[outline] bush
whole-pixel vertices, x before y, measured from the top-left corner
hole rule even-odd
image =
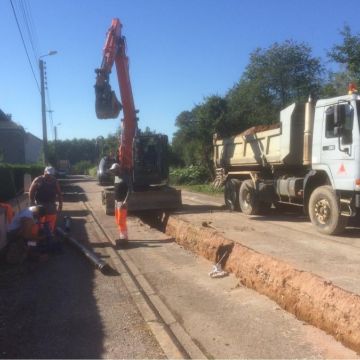
[[[97,176],[97,168],[98,167],[95,166],[91,167],[88,171],[90,176],[95,177]]]
[[[7,201],[14,197],[19,193],[23,192],[24,184],[24,174],[29,173],[32,179],[42,174],[44,169],[45,168],[41,165],[4,164],[0,164],[0,201]]]
[[[82,175],[89,175],[90,168],[91,169],[94,165],[89,161],[85,160],[77,163],[72,166],[72,172],[73,174]]]
[[[176,168],[170,170],[170,183],[174,185],[190,184],[202,184],[206,183],[210,180],[211,176],[207,168],[203,166],[198,166],[192,165],[185,168]]]

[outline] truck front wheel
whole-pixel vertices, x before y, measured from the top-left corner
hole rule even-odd
[[[225,204],[228,209],[232,211],[239,210],[240,208],[239,199],[239,195],[240,181],[237,179],[227,179],[225,183],[224,190],[224,196]]]
[[[321,186],[313,191],[310,197],[309,202],[309,213],[311,221],[318,231],[324,234],[333,235],[339,234],[343,232],[345,227],[346,227],[348,218],[340,215],[340,203],[338,198],[335,192],[331,186]]]
[[[259,212],[260,205],[258,199],[256,195],[256,191],[252,180],[247,180],[243,181],[240,188],[239,195],[240,206],[243,213],[247,215],[257,215]]]

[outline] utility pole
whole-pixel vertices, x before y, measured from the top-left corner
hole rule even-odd
[[[44,61],[41,59],[39,59],[40,78],[41,86],[41,101],[42,121],[43,141],[43,142],[44,164],[47,165],[48,161],[48,153],[47,132],[46,113],[45,96],[45,92],[44,71]]]
[[[42,120],[43,140],[43,144],[44,162],[45,166],[48,165],[48,150],[47,131],[46,114],[45,93],[45,75],[44,71],[45,63],[42,59],[43,57],[57,54],[57,51],[52,50],[54,51],[50,51],[46,54],[39,57],[40,82],[41,84],[41,102]]]
[[[54,126],[54,146],[55,162],[56,167],[57,165],[57,126]]]

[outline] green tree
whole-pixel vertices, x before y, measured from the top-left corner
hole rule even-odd
[[[347,71],[342,71],[338,72],[331,72],[329,73],[327,81],[325,81],[321,90],[321,97],[323,98],[339,96],[343,95],[347,92],[348,86],[350,82],[354,81],[354,78],[351,78],[351,77]]]
[[[213,148],[213,136],[215,133],[226,134],[228,130],[227,125],[227,103],[225,99],[217,95],[213,95],[205,99],[204,103],[195,107],[193,111],[196,119],[197,127],[197,138],[199,142],[200,150],[200,162],[208,169],[209,173],[213,172],[212,150]]]
[[[319,59],[312,56],[310,47],[306,44],[288,40],[281,44],[276,43],[265,49],[258,48],[251,54],[249,63],[239,82],[231,89],[227,95],[229,110],[229,123],[234,130],[241,131],[252,125],[273,123],[278,120],[280,110],[295,101],[305,101],[310,93],[315,99],[319,95],[323,79],[324,69]]]
[[[176,165],[181,165],[188,166],[197,163],[199,158],[200,148],[200,143],[198,137],[198,128],[197,121],[195,115],[193,111],[184,111],[178,115],[176,119],[175,124],[178,128],[173,137],[171,146],[173,155],[173,158],[177,159]]]
[[[178,129],[174,135],[172,143],[172,150],[182,161],[185,166],[196,165],[201,165],[205,167],[208,172],[212,172],[213,167],[212,162],[212,143],[213,135],[217,132],[223,134],[228,131],[227,122],[227,101],[223,98],[216,95],[205,98],[203,103],[197,105],[190,111],[185,111],[179,114],[175,123]]]
[[[348,78],[360,83],[360,34],[352,34],[350,27],[346,24],[340,32],[343,38],[343,40],[341,44],[334,45],[332,49],[328,52],[328,56],[331,60],[344,66],[345,68],[345,77],[348,76]]]

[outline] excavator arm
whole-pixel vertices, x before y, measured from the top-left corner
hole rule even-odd
[[[107,34],[103,51],[103,57],[101,67],[95,70],[96,74],[95,94],[96,98],[95,107],[97,118],[102,119],[117,118],[122,108],[124,115],[121,128],[121,138],[119,148],[119,161],[121,168],[128,173],[132,170],[133,162],[132,145],[137,129],[137,113],[134,103],[129,73],[129,62],[126,53],[126,44],[125,37],[121,35],[122,24],[116,17],[112,22]],[[117,99],[115,93],[110,87],[109,78],[114,62],[116,69],[122,105]]]
[[[96,116],[101,119],[116,118],[122,107],[123,111],[123,117],[121,129],[121,136],[118,154],[118,158],[124,177],[128,180],[131,190],[128,202],[128,211],[138,210],[173,209],[181,206],[181,192],[166,185],[168,178],[167,152],[168,148],[167,136],[158,134],[146,135],[137,133],[137,112],[135,108],[129,74],[129,62],[126,53],[126,43],[125,38],[121,33],[122,25],[118,19],[113,19],[110,28],[107,33],[103,54],[103,60],[100,68],[96,70],[97,77],[95,86],[96,102]],[[106,214],[114,213],[114,189],[104,189],[102,195],[102,199]],[[109,76],[115,63],[121,98],[121,106],[110,86]]]

